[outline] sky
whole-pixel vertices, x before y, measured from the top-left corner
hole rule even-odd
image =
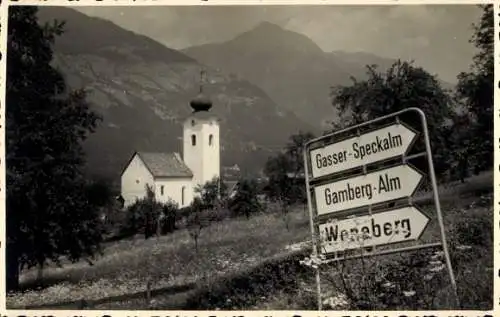
[[[367,52],[384,57],[412,60],[449,83],[456,83],[456,77],[459,72],[468,70],[473,56],[477,52],[469,40],[472,34],[472,23],[478,23],[482,11],[474,5],[432,5],[334,6],[304,6],[290,5],[288,6],[175,6],[153,7],[78,7],[79,11],[88,15],[107,19],[124,28],[150,37],[171,48],[177,49],[209,43],[227,41],[265,21],[277,24],[286,29],[304,34],[313,40],[325,51]]]

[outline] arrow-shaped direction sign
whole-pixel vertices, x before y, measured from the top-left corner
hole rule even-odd
[[[413,195],[423,177],[421,173],[409,165],[404,164],[344,180],[318,186],[314,188],[316,205],[318,215],[330,214],[349,209],[372,205]]]
[[[430,219],[418,209],[414,207],[405,207],[399,209],[383,212],[376,214],[327,223],[319,225],[322,253],[331,253],[351,249],[418,240],[424,231]]]
[[[330,144],[320,148],[310,151],[310,157],[312,169],[312,177],[315,178],[343,171],[387,159],[406,154],[417,135],[418,134],[402,123],[398,123],[352,138],[336,143]]]

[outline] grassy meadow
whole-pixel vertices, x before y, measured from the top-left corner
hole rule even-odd
[[[84,261],[73,264],[67,263],[61,268],[50,266],[44,270],[44,287],[30,288],[37,275],[37,270],[24,272],[20,280],[26,290],[7,296],[7,308],[34,308],[155,309],[316,309],[314,274],[312,270],[299,264],[299,260],[310,253],[306,245],[299,245],[310,240],[309,218],[305,206],[297,206],[291,211],[288,231],[279,212],[267,212],[247,218],[230,219],[212,224],[201,231],[198,252],[187,230],[178,230],[171,234],[146,240],[142,236],[106,244],[103,255],[91,264]],[[462,308],[475,309],[490,309],[492,305],[493,271],[493,230],[492,173],[487,173],[469,179],[465,184],[455,183],[442,187],[440,193],[445,225]],[[415,264],[400,264],[412,257],[405,253],[349,263],[328,269],[322,278],[326,301],[334,299],[339,303],[330,304],[332,309],[373,307],[395,309],[400,308],[443,309],[452,305],[452,294],[445,270],[432,269],[433,281],[415,284],[427,271]],[[394,285],[377,293],[386,295],[383,299],[373,298],[372,304],[353,303],[342,299],[346,292],[361,294],[380,285],[379,277],[394,279]],[[425,233],[429,239],[439,236],[434,219]],[[337,275],[348,267],[349,272],[342,277],[348,277],[347,286],[341,287],[346,281]],[[422,211],[433,214],[432,206],[423,206]],[[387,302],[387,298],[403,297],[399,301]],[[399,284],[395,271],[400,272],[399,278],[407,281]],[[422,289],[426,284],[433,286],[430,290]],[[396,290],[406,295],[397,297]]]

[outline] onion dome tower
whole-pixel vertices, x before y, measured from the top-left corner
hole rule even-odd
[[[200,74],[200,86],[198,95],[192,100],[191,99],[190,105],[193,110],[193,113],[202,112],[208,112],[212,107],[212,102],[208,96],[203,92],[203,81],[205,72],[202,70]]]
[[[183,157],[184,161],[193,172],[193,186],[202,185],[210,181],[215,177],[220,177],[220,160],[219,123],[216,117],[210,111],[213,105],[211,99],[203,92],[203,86],[205,71],[202,70],[200,74],[200,87],[198,95],[189,103],[193,111],[184,122],[183,131]]]

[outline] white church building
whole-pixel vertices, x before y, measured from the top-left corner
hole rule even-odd
[[[196,186],[202,185],[216,177],[220,177],[219,120],[209,112],[213,104],[203,93],[202,87],[200,87],[200,94],[190,104],[193,110],[190,116],[183,123],[183,157],[178,153],[163,153],[135,152],[121,174],[121,195],[124,201],[124,207],[131,205],[137,200],[146,197],[146,187],[148,184],[155,194],[155,199],[160,202],[175,201],[180,208],[189,206],[194,199]]]

